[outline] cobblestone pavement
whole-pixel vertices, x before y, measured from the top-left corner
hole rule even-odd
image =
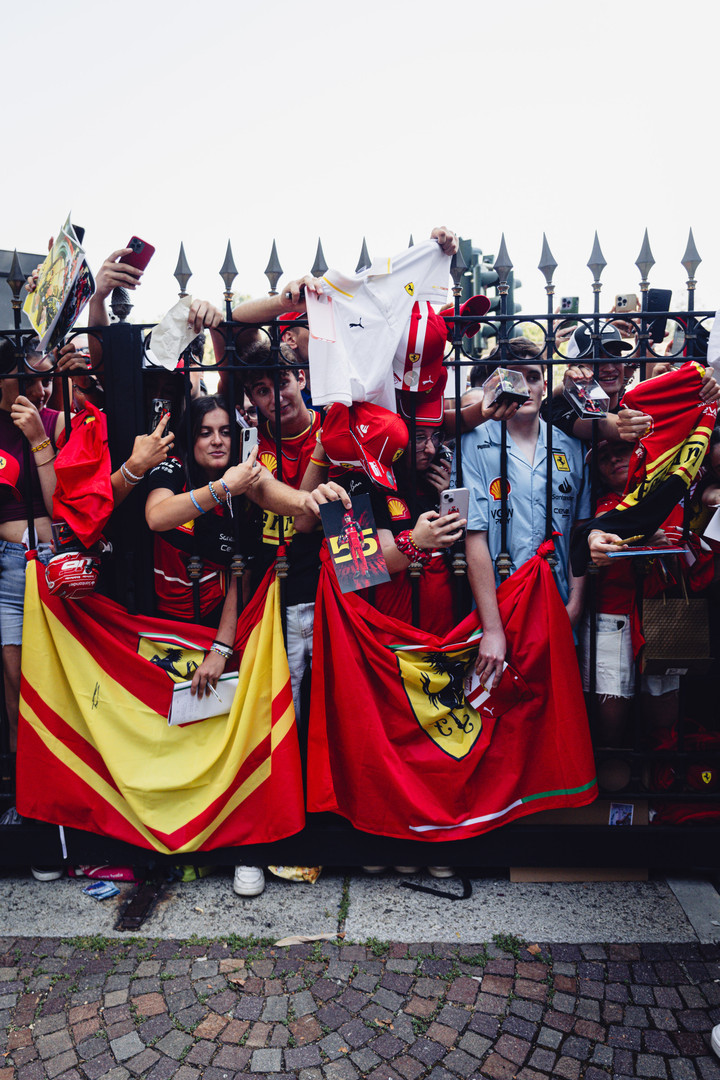
[[[322,942],[286,947],[234,937],[206,940],[0,938],[0,1015],[3,1029],[0,1080],[123,1080],[140,1077],[156,1080],[227,1080],[239,1076],[317,1080],[470,1080],[474,1078],[596,1080],[629,1077],[687,1080],[720,1078],[720,1064],[709,1049],[709,1031],[720,1019],[720,946],[688,943],[663,945],[529,945],[511,936],[498,935],[490,945],[394,944],[372,940],[362,946]]]

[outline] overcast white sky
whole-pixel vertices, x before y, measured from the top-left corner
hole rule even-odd
[[[3,165],[0,175],[0,247],[42,251],[69,211],[86,229],[86,247],[92,268],[135,232],[158,248],[136,300],[136,318],[156,319],[178,294],[172,274],[182,239],[193,274],[188,290],[221,304],[220,268],[229,236],[239,271],[236,290],[256,295],[268,291],[263,273],[274,237],[288,277],[309,271],[320,235],[329,265],[353,271],[365,234],[371,255],[393,254],[441,223],[496,254],[502,230],[523,286],[518,295],[524,311],[545,310],[544,281],[537,268],[544,230],[558,263],[557,295],[580,294],[581,310],[592,309],[591,276],[585,267],[597,228],[608,266],[603,277],[607,307],[618,291],[638,291],[637,257],[646,225],[656,261],[650,284],[674,288],[674,306],[684,307],[684,273],[680,264],[691,225],[700,254],[698,306],[716,309],[720,296],[715,129],[718,9],[712,0],[683,5],[667,0],[457,0],[449,5],[420,0],[366,0],[358,5],[234,0],[128,0],[121,4],[36,0],[29,6],[0,0],[3,36]]]

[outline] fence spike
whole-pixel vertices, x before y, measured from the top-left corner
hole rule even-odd
[[[647,281],[650,271],[655,263],[655,260],[650,247],[648,232],[646,227],[643,239],[641,250],[635,263],[641,275],[642,281]]]
[[[225,291],[229,293],[232,291],[232,286],[238,272],[234,262],[230,239],[228,242],[224,262],[219,272],[225,286]]]
[[[319,237],[314,263],[311,269],[311,272],[314,277],[322,277],[326,272],[328,268],[328,265],[325,259],[321,241]]]
[[[270,284],[270,295],[276,295],[276,290],[277,284],[283,272],[278,256],[275,239],[273,239],[271,252],[268,264],[264,272]]]
[[[690,280],[694,280],[697,268],[702,260],[696,248],[692,228],[690,228],[686,249],[681,262],[687,273]]]
[[[21,289],[25,282],[26,278],[21,266],[16,248],[15,248],[13,255],[11,266],[7,278],[7,282],[12,292],[14,301],[18,301]]]
[[[508,254],[504,235],[504,231],[501,236],[500,247],[494,263],[494,270],[498,273],[499,283],[506,283],[513,268],[513,264]]]
[[[180,289],[180,295],[183,296],[187,295],[187,285],[192,273],[186,258],[183,242],[181,242],[178,259],[174,274]]]
[[[607,264],[601,249],[597,232],[595,230],[593,248],[587,264],[593,275],[593,279],[594,283],[599,283],[603,271]]]
[[[365,237],[363,237],[362,247],[358,263],[355,269],[355,273],[359,273],[370,268],[371,262],[366,243]]]
[[[467,269],[467,265],[460,245],[456,254],[452,256],[450,268],[450,272],[455,286],[458,286]]]
[[[553,276],[558,264],[553,256],[546,237],[546,235],[543,231],[543,241],[541,257],[538,267],[543,274],[547,285],[551,285]]]

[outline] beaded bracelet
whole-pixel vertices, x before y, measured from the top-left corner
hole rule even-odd
[[[130,471],[127,465],[127,461],[121,466],[121,470],[124,470],[131,479],[133,481],[136,483],[140,482],[143,478],[143,476],[137,476]]]
[[[227,509],[231,518],[233,518],[233,510],[232,497],[229,489],[223,478],[222,480],[221,478],[220,483],[223,489],[226,494],[225,502],[225,506]]]
[[[232,656],[232,650],[227,649],[218,647],[214,642],[208,651],[216,653],[220,656],[225,660],[229,660]]]
[[[123,462],[120,467],[120,472],[123,479],[128,486],[135,486],[143,477],[135,478],[133,474],[128,470]]]
[[[418,562],[425,566],[432,559],[433,549],[425,550],[418,547],[413,538],[412,532],[408,529],[396,535],[395,539],[395,543],[398,550],[413,562]]]
[[[203,509],[197,500],[192,489],[189,493],[191,499],[196,509],[202,514],[208,511]]]
[[[212,481],[208,483],[208,487],[212,496],[214,500],[218,505],[222,505],[224,501],[219,498],[214,489]]]
[[[36,453],[50,445],[51,441],[50,437],[47,437],[44,441],[39,444],[35,446],[31,447],[31,452]]]

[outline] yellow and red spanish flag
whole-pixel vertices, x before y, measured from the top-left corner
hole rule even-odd
[[[109,599],[95,595],[80,601],[63,601],[48,595],[43,567],[37,560],[27,567],[17,772],[17,805],[20,815],[113,837],[161,853],[185,852],[273,841],[296,833],[304,824],[301,768],[290,681],[282,633],[278,587],[270,572],[239,620],[235,646],[242,659],[239,682],[230,713],[185,726],[167,725],[174,681],[189,678],[214,637],[208,628],[131,615]]]

